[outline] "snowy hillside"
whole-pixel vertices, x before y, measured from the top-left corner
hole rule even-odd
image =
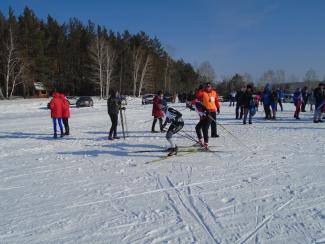
[[[210,139],[211,148],[216,153],[206,152],[189,153],[150,164],[145,163],[167,154],[159,151],[168,146],[164,133],[151,134],[151,105],[142,106],[140,99],[130,99],[126,112],[129,134],[126,140],[107,141],[109,123],[105,101],[94,100],[94,108],[71,108],[72,117],[70,121],[71,135],[60,139],[52,139],[52,126],[46,106],[48,99],[32,100],[0,101],[0,243],[325,243],[325,124],[312,124],[311,112],[303,113],[299,122],[293,118],[293,104],[286,104],[284,113],[278,112],[279,119],[275,121],[263,121],[263,112],[258,112],[253,121],[253,125],[242,125],[241,121],[234,120],[234,108],[224,104],[221,109],[220,123],[247,145],[248,149],[218,126],[218,132],[222,137]],[[194,128],[197,121],[197,115],[185,108],[184,104],[173,105],[183,113],[185,123],[184,130],[194,136]],[[193,142],[177,134],[176,144],[185,151]],[[142,150],[152,150],[152,152],[135,152]]]

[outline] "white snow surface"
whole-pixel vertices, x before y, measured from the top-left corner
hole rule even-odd
[[[163,133],[150,134],[152,118],[151,113],[152,105],[141,105],[141,99],[129,98],[126,113],[129,134],[126,140],[107,141],[110,124],[105,101],[95,98],[93,108],[72,108],[70,121],[71,135],[58,139],[52,139],[52,124],[46,106],[48,99],[36,99],[8,101],[0,101],[0,243],[325,243],[325,124],[313,124],[311,112],[302,113],[299,122],[293,118],[293,104],[285,104],[285,112],[278,112],[278,121],[265,121],[261,111],[256,114],[251,125],[242,125],[242,121],[234,119],[234,108],[224,103],[217,121],[240,140],[236,139],[218,125],[219,138],[211,138],[209,144],[216,153],[202,152],[191,153],[148,164],[145,163],[167,153],[158,151],[169,146]],[[185,124],[183,130],[195,137],[194,129],[198,119],[196,113],[186,109],[184,104],[179,103],[171,105],[183,113]],[[174,137],[179,148],[194,144],[179,134]],[[153,152],[136,153],[137,150],[153,150]]]

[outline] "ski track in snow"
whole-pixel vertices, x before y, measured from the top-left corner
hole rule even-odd
[[[241,120],[234,120],[234,108],[225,103],[218,121],[234,135],[240,138],[240,142],[218,126],[219,139],[210,139],[210,145],[217,147],[217,153],[198,152],[150,164],[145,163],[165,154],[158,152],[131,153],[143,150],[157,150],[168,145],[164,134],[151,134],[151,105],[142,106],[140,99],[130,99],[126,112],[130,136],[125,140],[107,142],[107,131],[110,124],[106,109],[106,102],[95,99],[95,106],[91,108],[71,108],[71,136],[56,140],[52,139],[52,126],[46,106],[48,99],[36,99],[8,101],[0,101],[0,243],[316,243],[325,243],[325,152],[324,124],[313,124],[311,112],[302,113],[300,122],[293,119],[293,104],[285,104],[285,112],[278,112],[278,121],[264,121],[262,112],[258,112],[251,125],[243,126]],[[182,110],[185,122],[184,131],[193,135],[197,117],[195,113],[184,109],[184,104],[173,104],[175,108]],[[194,143],[177,134],[174,139],[179,146],[189,146]],[[240,143],[244,143],[250,148],[244,147]]]

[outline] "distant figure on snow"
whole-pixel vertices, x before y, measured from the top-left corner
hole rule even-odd
[[[121,108],[121,103],[120,99],[117,98],[115,90],[110,90],[110,96],[108,100],[107,101],[107,108],[108,114],[111,120],[112,125],[111,126],[109,133],[108,140],[121,139],[117,135],[118,115],[119,111],[121,109],[126,109],[124,108],[125,107]]]
[[[62,106],[62,118],[63,124],[65,128],[65,135],[70,135],[69,123],[70,111],[70,106],[69,102],[66,98],[64,94],[61,94]]]
[[[154,116],[154,119],[152,125],[151,132],[153,133],[157,133],[157,131],[155,131],[155,126],[158,119],[159,121],[160,131],[163,132],[164,132],[163,127],[163,120],[162,118],[164,117],[162,101],[163,96],[163,92],[162,91],[158,91],[157,95],[154,97],[153,102],[152,116]]]
[[[299,119],[300,119],[299,114],[301,110],[301,108],[303,101],[302,93],[300,88],[297,88],[295,92],[294,93],[293,98],[294,104],[296,109],[294,114],[294,118]]]
[[[253,97],[252,86],[248,85],[247,85],[245,93],[243,95],[243,100],[244,114],[243,123],[245,126],[247,119],[247,115],[249,124],[252,124],[252,118],[254,115],[256,111],[256,105],[255,105]]]
[[[314,119],[314,123],[319,123],[324,121],[321,118],[322,108],[324,105],[325,97],[325,93],[324,84],[322,83],[320,83],[316,89],[315,87],[314,94],[315,104]]]
[[[53,138],[57,138],[57,122],[59,125],[61,134],[59,135],[62,137],[64,136],[62,122],[62,111],[63,103],[61,97],[61,95],[57,92],[55,92],[54,91],[52,100],[51,100],[49,105],[51,112],[51,116],[53,124],[54,133]]]

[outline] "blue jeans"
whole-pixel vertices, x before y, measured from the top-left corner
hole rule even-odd
[[[60,129],[61,134],[63,134],[63,133],[62,118],[52,118],[54,131],[54,134],[57,134],[57,125],[56,121],[58,122]]]

